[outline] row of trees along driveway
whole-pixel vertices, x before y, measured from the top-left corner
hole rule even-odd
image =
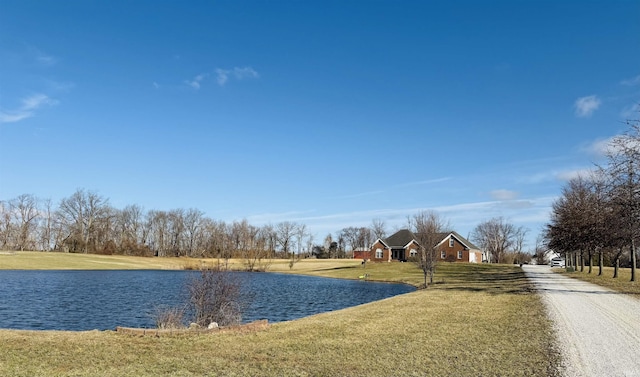
[[[618,269],[621,264],[631,268],[631,282],[636,280],[637,251],[636,246],[640,231],[640,121],[630,122],[630,129],[624,134],[615,138],[608,144],[606,164],[595,168],[592,172],[571,180],[562,190],[562,194],[553,204],[551,218],[546,230],[546,238],[548,247],[565,255],[569,266],[583,270],[588,264],[588,273],[592,272],[594,258],[598,261],[600,275],[604,264],[614,265],[614,277],[618,277]]]

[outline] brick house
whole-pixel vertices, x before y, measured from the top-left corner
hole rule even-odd
[[[403,229],[384,239],[379,239],[374,242],[369,253],[363,253],[354,254],[354,258],[369,259],[372,261],[405,261],[417,255],[419,246],[416,236],[409,229]],[[433,248],[437,248],[438,252],[437,256],[439,261],[459,262],[482,263],[482,253],[480,249],[454,231],[445,233],[440,233],[438,238],[442,240]]]

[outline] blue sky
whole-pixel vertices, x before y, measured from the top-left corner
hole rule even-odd
[[[348,226],[368,226],[375,217],[385,221],[390,231],[404,226],[407,217],[421,210],[436,210],[465,237],[478,223],[498,215],[529,229],[529,248],[548,218],[550,206],[568,178],[600,161],[599,148],[603,142],[626,129],[623,120],[635,117],[634,106],[640,103],[640,1],[263,1],[0,1],[0,201],[28,193],[57,202],[80,188],[99,192],[117,208],[136,203],[147,209],[199,208],[213,219],[228,221],[246,219],[254,225],[292,221],[306,224],[320,242],[325,235]]]

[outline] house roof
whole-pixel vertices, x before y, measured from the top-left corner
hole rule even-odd
[[[412,241],[416,240],[416,236],[410,230],[406,229],[402,229],[392,235],[384,240],[384,242],[388,247],[393,248],[403,248],[409,244]]]
[[[441,242],[440,243],[444,242],[444,241],[449,234],[453,236],[455,238],[468,249],[473,250],[479,250],[481,249],[456,232],[455,231],[451,231],[443,234],[443,237]]]
[[[392,248],[405,248],[409,243],[413,241],[417,243],[417,239],[418,239],[414,233],[407,229],[402,229],[385,239],[381,240],[387,247]],[[437,243],[434,247],[437,246],[443,242],[450,236],[454,237],[456,239],[468,249],[479,250],[481,249],[456,232],[454,231],[447,232],[438,233],[438,237],[441,241]]]

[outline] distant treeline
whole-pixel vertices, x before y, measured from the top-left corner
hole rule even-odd
[[[79,189],[70,196],[63,199],[56,205],[49,199],[42,199],[30,194],[24,194],[12,199],[0,202],[0,250],[13,250],[57,251],[79,253],[116,254],[142,256],[178,256],[257,259],[302,257],[314,255],[321,258],[345,258],[351,256],[353,250],[370,245],[375,237],[385,237],[384,222],[375,219],[370,227],[348,227],[327,236],[317,244],[305,224],[287,221],[273,225],[253,226],[246,220],[227,223],[206,217],[199,209],[145,210],[139,205],[129,205],[121,209],[111,206],[108,199],[91,190]]]

